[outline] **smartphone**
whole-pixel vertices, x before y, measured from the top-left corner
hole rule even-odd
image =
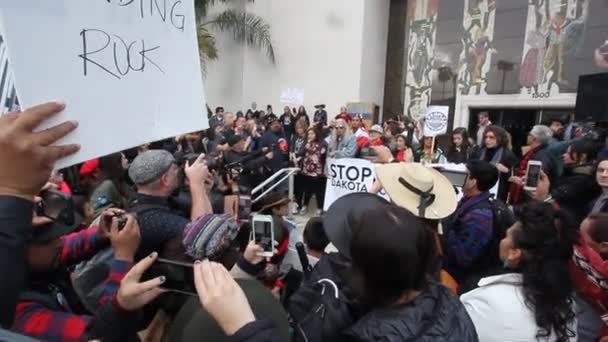
[[[266,215],[254,215],[252,221],[252,231],[251,240],[262,247],[264,251],[260,256],[267,257],[272,257],[274,253],[274,225],[273,221],[272,216]]]
[[[43,200],[37,203],[36,212],[37,216],[43,216],[52,219],[52,220],[61,222],[67,225],[73,225],[75,220],[74,215],[74,208],[72,199],[70,195],[65,194],[58,190],[54,189],[44,190],[40,195]]]
[[[524,190],[529,191],[534,191],[538,184],[540,178],[542,167],[542,162],[533,160],[528,162],[526,172],[526,181],[524,185]]]
[[[162,276],[164,276],[166,280],[161,287],[171,292],[194,296],[198,296],[194,282],[193,264],[189,263],[165,259],[159,258],[144,274],[142,277],[142,281],[150,280]]]
[[[244,221],[248,221],[250,219],[252,208],[252,203],[251,196],[249,195],[239,195],[239,205],[238,220]]]

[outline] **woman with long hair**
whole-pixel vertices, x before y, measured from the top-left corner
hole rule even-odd
[[[357,141],[348,124],[344,119],[337,119],[335,122],[335,128],[330,136],[329,151],[329,157],[338,159],[341,158],[351,158],[355,157],[357,150]]]
[[[304,157],[305,147],[307,140],[307,135],[308,127],[305,120],[301,120],[295,123],[295,133],[291,138],[290,145],[290,155],[291,163],[296,167],[302,169],[302,158]],[[296,204],[293,208],[293,214],[297,213],[300,207],[302,207],[302,202],[304,194],[304,189],[306,186],[305,177],[300,173],[295,176],[294,183],[294,188]]]
[[[415,154],[415,161],[428,164],[441,164],[446,163],[446,159],[443,150],[438,146],[437,141],[433,142],[434,138],[425,136],[422,140],[422,144]]]
[[[93,217],[97,217],[102,211],[108,208],[117,208],[126,209],[128,202],[128,187],[126,179],[126,171],[129,165],[127,160],[123,153],[120,152],[99,158],[99,164],[100,176],[97,182],[94,186],[89,199],[89,203],[90,207],[93,211]]]
[[[295,119],[296,123],[297,122],[303,119],[306,122],[307,126],[310,126],[310,119],[304,106],[300,106],[298,109]]]
[[[480,341],[554,341],[561,342],[576,341],[576,316],[573,303],[573,286],[568,267],[573,255],[573,248],[580,238],[578,228],[565,212],[553,208],[550,203],[532,202],[516,210],[517,222],[507,230],[506,237],[500,242],[499,255],[509,273],[481,279],[478,288],[461,296],[461,300],[475,325]]]
[[[472,151],[472,147],[470,146],[468,134],[465,128],[460,127],[455,129],[454,129],[451,135],[451,145],[447,155],[448,162],[456,164],[465,164],[468,160],[470,156]]]
[[[320,131],[315,127],[310,127],[307,132],[307,141],[303,149],[302,166],[301,174],[303,177],[302,181],[305,186],[301,213],[304,214],[307,212],[307,207],[314,193],[316,199],[318,208],[317,212],[318,216],[322,211],[324,205],[325,189],[326,181],[324,173],[324,167],[327,150],[327,146],[322,140]]]
[[[415,216],[405,209],[394,205],[384,204],[367,210],[355,224],[350,244],[353,279],[352,284],[363,315],[356,323],[345,331],[347,341],[448,341],[471,342],[478,341],[473,324],[459,300],[446,288],[431,279],[437,259],[437,247],[432,225],[429,221]]]
[[[397,135],[395,140],[396,142],[396,147],[394,155],[395,160],[402,162],[414,162],[414,157],[413,152],[411,148],[407,143],[407,138],[402,134]]]
[[[507,200],[509,185],[509,179],[514,168],[518,161],[516,156],[509,148],[508,133],[501,127],[492,125],[486,128],[483,135],[483,145],[480,147],[476,156],[470,158],[489,162],[495,166],[499,172],[499,180],[498,199],[505,201]]]

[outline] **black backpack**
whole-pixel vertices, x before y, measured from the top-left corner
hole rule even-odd
[[[348,290],[331,266],[332,264],[323,258],[332,258],[332,255],[324,255],[312,271],[310,277],[289,299],[286,306],[290,316],[290,321],[294,331],[295,341],[317,342],[330,341],[343,341],[342,332],[355,323],[355,318],[352,312],[351,302],[347,294]]]

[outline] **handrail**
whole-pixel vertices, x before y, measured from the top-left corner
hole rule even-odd
[[[297,173],[301,170],[297,168],[283,168],[274,174],[252,190],[252,195],[262,190],[263,190],[264,187],[282,174],[288,172],[292,170],[296,170]]]
[[[265,195],[269,193],[273,190],[288,178],[290,178],[289,191],[289,196],[290,200],[293,200],[293,183],[292,176],[301,170],[297,168],[286,168],[281,170],[280,170],[253,190],[252,193],[260,191],[260,187],[262,188],[280,175],[286,172],[288,173],[286,175],[256,198],[252,199],[252,203],[255,203],[262,199]]]

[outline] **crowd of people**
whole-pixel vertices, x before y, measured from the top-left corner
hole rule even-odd
[[[55,102],[0,116],[0,268],[1,338],[10,340],[81,341],[150,341],[564,341],[608,341],[608,325],[604,319],[608,305],[608,271],[604,261],[608,256],[608,158],[605,136],[598,128],[584,129],[560,117],[531,128],[522,153],[513,150],[508,131],[491,123],[487,113],[480,113],[478,129],[470,134],[462,127],[451,131],[449,144],[442,146],[435,137],[425,137],[420,124],[401,116],[369,127],[361,116],[348,114],[346,109],[331,117],[321,104],[310,117],[304,108],[285,107],[280,117],[270,107],[260,112],[254,102],[249,111],[232,113],[219,106],[209,118],[210,129],[156,142],[86,162],[63,170],[53,171],[55,162],[78,151],[79,145],[54,145],[79,125],[69,121],[41,131],[35,128],[64,109],[65,104]],[[263,247],[252,240],[251,216],[242,217],[239,196],[248,194],[267,177],[288,166],[297,168],[294,213],[308,214],[312,196],[323,209],[328,159],[365,158],[377,164],[375,185],[369,192],[344,195],[308,221],[301,236],[288,219],[291,201],[284,186],[278,186],[251,209],[272,219],[274,246],[272,257],[262,257]],[[467,174],[458,200],[455,185],[435,167],[444,163],[464,164]],[[526,186],[530,161],[540,162],[541,168],[536,186]],[[152,272],[159,265],[168,265],[161,274]],[[385,191],[390,201],[376,194]]]

